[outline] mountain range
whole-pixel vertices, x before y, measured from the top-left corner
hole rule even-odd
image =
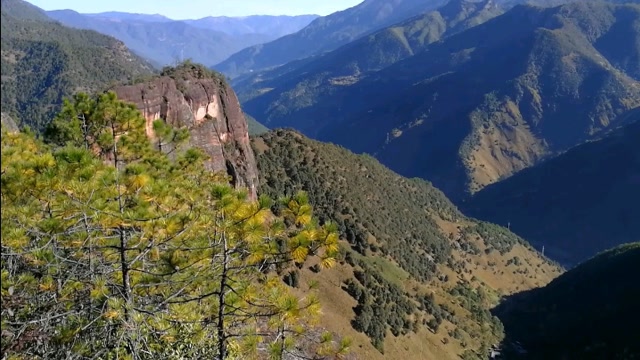
[[[182,20],[191,25],[202,28],[223,32],[234,36],[250,34],[263,34],[267,36],[272,40],[294,33],[302,29],[320,16],[316,15],[306,15],[288,16],[282,15],[278,16],[262,15],[254,15],[241,17],[212,16],[194,20]]]
[[[224,60],[232,54],[252,45],[267,42],[300,29],[317,17],[313,15],[297,16],[269,16],[238,18],[209,17],[197,20],[176,21],[157,15],[130,14],[115,12],[92,14],[81,14],[72,10],[47,11],[48,16],[68,26],[77,28],[94,30],[123,41],[131,50],[161,66],[172,64],[188,59],[211,66]]]
[[[245,49],[233,55],[228,59],[215,66],[216,69],[233,78],[239,75],[285,64],[292,61],[301,59],[335,49],[352,41],[368,33],[388,26],[420,13],[431,10],[444,3],[444,1],[436,0],[365,0],[360,4],[351,8],[314,20],[311,24],[297,32],[268,43],[255,46]]]
[[[250,91],[243,89],[242,99],[254,97],[245,103],[245,110],[268,127],[294,127],[315,138],[336,143],[358,152],[370,153],[404,176],[427,178],[452,198],[459,199],[578,144],[614,124],[622,113],[640,105],[640,83],[637,71],[638,41],[640,37],[635,25],[640,17],[640,5],[617,5],[593,2],[581,2],[553,8],[519,5],[500,16],[431,44],[419,52],[380,70],[359,76],[326,78],[300,71],[303,75],[292,80],[288,73],[268,81],[265,88],[258,80]],[[339,59],[349,46],[337,50],[332,59]]]
[[[279,94],[287,93],[304,103],[308,98],[329,95],[342,85],[348,85],[356,82],[368,74],[382,69],[422,51],[430,44],[450,35],[457,33],[481,23],[503,13],[503,9],[492,1],[474,2],[454,0],[438,9],[409,19],[360,38],[332,52],[289,63],[277,68],[235,78],[233,83],[244,103],[269,91],[260,101],[268,101]],[[291,109],[296,109],[295,104],[286,104]],[[327,83],[335,86],[326,86]]]
[[[212,194],[224,196],[226,183],[239,190],[223,201],[222,217],[243,198],[266,211],[265,220],[283,219],[283,226],[309,231],[303,236],[278,239],[270,252],[307,243],[325,228],[335,228],[339,246],[331,268],[323,257],[264,267],[260,261],[248,283],[285,289],[291,296],[278,301],[294,315],[297,302],[322,309],[317,322],[290,329],[321,338],[321,354],[339,342],[351,351],[337,355],[345,359],[598,359],[629,359],[639,354],[633,308],[640,300],[635,281],[638,259],[640,179],[640,5],[631,1],[565,3],[561,1],[478,1],[368,0],[354,8],[316,19],[304,29],[263,46],[264,52],[239,52],[228,65],[237,76],[231,84],[227,76],[190,61],[158,71],[119,40],[94,31],[69,28],[22,0],[2,0],[3,279],[1,288],[3,317],[2,352],[31,354],[58,349],[73,353],[104,348],[100,339],[64,350],[59,341],[91,340],[103,327],[59,337],[56,326],[20,326],[44,313],[75,327],[77,317],[53,311],[66,306],[84,312],[108,290],[83,289],[90,297],[44,297],[57,292],[39,262],[51,242],[38,247],[34,258],[7,251],[48,237],[51,229],[76,223],[51,210],[47,197],[32,197],[33,219],[20,208],[30,193],[24,184],[36,177],[43,195],[59,194],[62,200],[86,192],[95,169],[119,172],[85,151],[72,145],[79,142],[60,134],[83,134],[90,95],[75,97],[59,115],[62,100],[80,91],[102,94],[98,101],[125,100],[115,118],[134,113],[142,131],[130,151],[140,151],[146,133],[158,154],[123,169],[124,184],[140,204],[134,218],[166,211],[159,203],[179,209],[185,201],[193,204],[188,213],[203,205],[191,193],[176,193],[162,177],[166,175],[197,192],[208,170],[220,185]],[[198,42],[197,31],[216,32],[215,26],[227,27],[230,38],[285,27],[274,18],[202,19],[201,25],[182,22],[183,36]],[[173,26],[178,22],[159,15],[112,13],[78,15],[88,22],[121,24],[122,28]],[[157,351],[212,351],[187,339],[184,346],[171,341],[189,330],[162,323],[161,336],[141,338],[160,345]],[[66,184],[48,179],[51,160],[66,165],[56,170],[79,170],[76,189],[58,193]],[[167,262],[170,273],[182,271],[176,265],[183,252],[166,253],[161,245],[148,261]],[[307,337],[286,355],[312,358],[315,344]],[[93,286],[93,272],[73,264],[74,273],[51,273],[52,277],[77,276]],[[163,297],[160,283],[155,292],[133,292],[139,304]],[[252,259],[264,239],[230,254]],[[97,312],[99,321],[119,329],[118,314]],[[260,218],[233,235],[251,240]],[[189,317],[203,309],[190,301],[177,305]],[[217,223],[177,246],[217,233]],[[41,217],[33,233],[6,225],[31,224]],[[95,143],[109,147],[113,126]],[[96,236],[114,221],[94,222]],[[54,304],[34,311],[22,311],[35,304]],[[175,223],[196,219],[187,213]],[[76,202],[61,201],[56,206],[75,206]],[[208,326],[204,338],[217,338]],[[158,312],[142,314],[153,322]],[[154,48],[167,56],[171,47]],[[219,316],[207,311],[206,323]],[[14,134],[28,125],[33,131]],[[155,196],[136,197],[141,190]]]

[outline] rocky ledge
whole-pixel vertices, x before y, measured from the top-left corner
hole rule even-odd
[[[249,142],[248,126],[237,97],[222,75],[218,74],[199,65],[186,63],[176,68],[165,68],[160,76],[144,80],[132,85],[120,86],[113,89],[120,99],[136,104],[147,120],[147,136],[154,137],[153,122],[160,119],[171,125],[179,127],[186,126],[190,132],[190,145],[204,150],[210,158],[206,165],[208,170],[225,172],[231,176],[232,185],[238,188],[246,188],[251,198],[255,199],[258,182],[258,173],[255,158]]]

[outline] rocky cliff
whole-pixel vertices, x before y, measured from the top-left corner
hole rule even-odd
[[[253,152],[249,143],[248,126],[235,93],[221,76],[197,65],[186,64],[176,68],[165,69],[160,76],[136,84],[116,87],[114,90],[120,99],[134,103],[143,114],[147,121],[147,134],[154,138],[153,121],[160,119],[174,126],[186,126],[190,131],[190,144],[205,151],[210,158],[205,166],[210,170],[227,172],[231,177],[232,185],[238,188],[247,188],[251,198],[256,198],[257,168]]]

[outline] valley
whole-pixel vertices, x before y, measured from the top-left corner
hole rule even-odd
[[[2,0],[2,218],[2,322],[1,351],[3,359],[253,359],[296,360],[415,359],[472,360],[503,359],[636,359],[640,354],[633,306],[640,301],[637,285],[640,226],[640,7],[638,0],[586,1],[542,0],[365,0],[354,6],[283,1],[276,13],[249,1],[240,7],[223,0],[214,9],[192,0],[179,11],[169,3],[133,6],[116,0],[110,5],[68,9],[54,4],[46,11],[22,0]],[[248,16],[227,16],[232,7]]]

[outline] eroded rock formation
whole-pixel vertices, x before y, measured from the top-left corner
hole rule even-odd
[[[174,126],[186,126],[190,131],[190,145],[200,148],[211,157],[206,166],[208,170],[225,172],[231,176],[233,185],[238,188],[247,188],[251,197],[255,199],[258,181],[257,176],[257,168],[253,152],[249,143],[248,126],[235,93],[221,76],[210,73],[203,74],[202,69],[190,68],[179,72],[174,69],[170,73],[133,85],[121,86],[113,89],[121,100],[134,103],[143,114],[147,121],[147,134],[154,138],[153,121],[160,119]]]

